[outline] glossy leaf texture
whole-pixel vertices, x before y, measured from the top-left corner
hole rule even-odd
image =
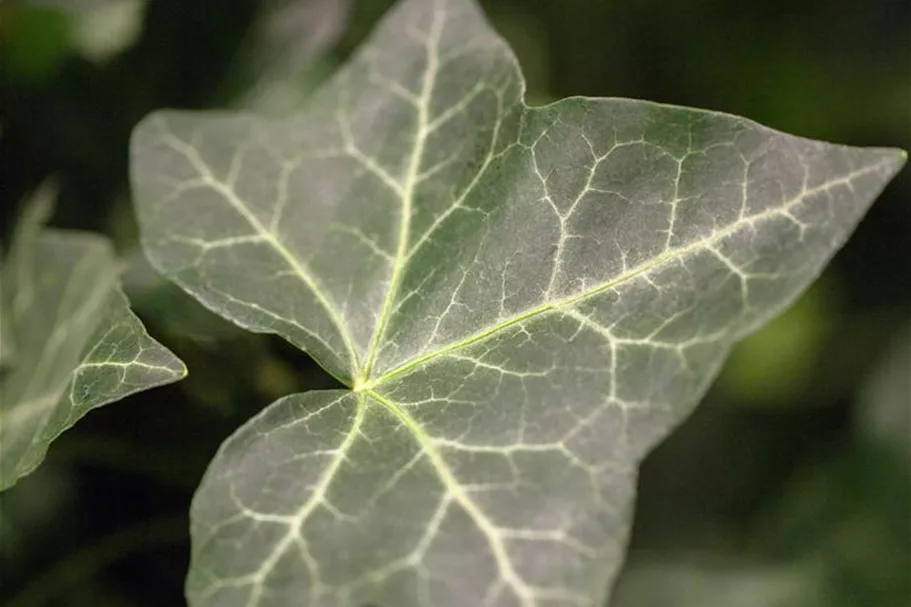
[[[132,180],[144,245],[153,264],[213,311],[255,332],[276,333],[309,353],[350,390],[291,395],[272,404],[225,442],[202,482],[192,506],[193,555],[186,591],[191,605],[211,607],[418,607],[601,605],[622,560],[630,525],[637,465],[643,455],[692,409],[720,367],[730,344],[781,310],[813,280],[905,158],[897,150],[849,148],[793,137],[727,114],[621,99],[570,98],[539,109],[523,104],[524,83],[515,59],[472,0],[402,0],[350,62],[295,115],[278,121],[244,113],[158,112],[139,125],[132,140]]]
[[[48,217],[52,192],[44,187],[27,207],[2,268],[2,306],[5,319],[3,345],[12,344],[14,348],[0,380],[0,490],[9,488],[39,465],[53,440],[91,410],[142,390],[176,381],[186,374],[185,366],[169,351],[150,338],[131,310],[118,285],[119,266],[107,240],[94,234],[43,228],[43,222]]]

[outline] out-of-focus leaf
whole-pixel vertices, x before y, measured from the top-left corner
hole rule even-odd
[[[681,561],[666,560],[638,565],[626,571],[618,584],[611,601],[612,607],[704,607],[716,605],[726,607],[826,607],[822,600],[818,567],[809,564],[797,565],[729,565],[713,567],[684,562],[686,557],[681,557]]]
[[[895,451],[911,463],[911,326],[906,325],[898,335],[892,348],[877,369],[860,395],[861,405],[859,416],[859,434],[867,440],[875,442]]]
[[[76,21],[73,33],[73,42],[78,52],[88,59],[98,62],[103,62],[130,47],[139,37],[142,26],[142,21],[147,0],[81,0],[82,7],[77,9],[73,0],[65,0],[71,10],[80,10],[76,15]]]
[[[36,9],[55,11],[66,19],[68,32],[67,47],[86,58],[98,62],[103,62],[124,50],[134,43],[140,34],[145,7],[147,0],[27,0],[26,5],[31,11]]]
[[[692,410],[722,363],[730,345],[780,311],[812,281],[905,159],[897,150],[849,148],[790,136],[731,115],[623,99],[571,98],[537,109],[523,103],[524,83],[514,57],[471,0],[402,0],[348,65],[310,99],[302,112],[282,121],[231,113],[159,112],[137,126],[132,143],[132,180],[144,246],[154,266],[214,311],[251,331],[277,334],[306,351],[350,389],[290,395],[272,404],[226,441],[203,481],[192,507],[194,546],[187,596],[193,606],[315,607],[344,605],[533,607],[600,604],[624,557],[638,462],[648,450]]]
[[[15,357],[16,348],[13,335],[11,320],[9,317],[8,308],[4,305],[0,304],[0,374],[11,364]],[[3,291],[4,285],[0,284],[0,303],[8,297]]]
[[[48,213],[52,194],[46,189],[39,192],[33,205],[29,205],[0,272],[4,302],[17,350],[14,363],[0,378],[0,489],[7,489],[41,462],[51,441],[90,410],[138,391],[178,380],[187,372],[181,362],[165,348],[151,339],[131,311],[118,285],[118,264],[107,241],[96,235],[42,228],[42,224]]]
[[[21,248],[36,240],[42,227],[50,218],[56,193],[56,183],[52,180],[47,180],[22,207],[22,214],[15,228],[7,255],[11,256],[17,247]],[[7,278],[2,266],[0,266],[0,351],[0,370],[10,365],[17,355],[16,334],[13,315],[15,294],[13,281]]]
[[[246,64],[241,72],[247,75],[249,81],[236,105],[279,115],[298,110],[313,90],[322,73],[320,69],[322,60],[344,31],[352,0],[273,0],[265,4],[259,22],[251,34],[246,53]]]

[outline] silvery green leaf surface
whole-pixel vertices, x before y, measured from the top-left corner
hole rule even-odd
[[[10,366],[0,377],[0,490],[8,488],[40,464],[52,440],[91,410],[136,392],[180,379],[187,371],[174,355],[150,338],[131,311],[118,285],[119,267],[107,240],[91,234],[42,228],[49,209],[48,191],[42,190],[26,211],[0,275],[8,324],[16,350]]]
[[[525,106],[523,80],[515,59],[472,0],[402,0],[352,60],[295,115],[278,121],[244,113],[157,112],[138,126],[132,140],[132,181],[144,246],[154,266],[212,310],[252,331],[278,334],[307,352],[349,389],[290,395],[273,403],[226,441],[204,478],[192,505],[193,555],[186,591],[191,605],[227,607],[344,606],[417,607],[602,605],[622,560],[630,525],[637,466],[643,455],[692,409],[716,373],[730,345],[787,305],[813,280],[905,158],[900,151],[830,145],[787,135],[735,116],[633,100],[570,98],[539,109]]]

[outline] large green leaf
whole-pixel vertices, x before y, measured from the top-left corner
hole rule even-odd
[[[2,302],[9,334],[1,342],[15,344],[14,356],[0,378],[0,490],[10,487],[40,464],[51,442],[90,410],[148,388],[175,381],[186,373],[184,366],[173,354],[151,339],[131,311],[118,285],[119,266],[106,239],[90,234],[42,228],[50,208],[50,191],[44,188],[29,205],[15,235],[9,256],[2,267]]]
[[[905,157],[896,150],[847,148],[789,136],[735,116],[631,100],[571,98],[540,109],[523,104],[523,81],[514,57],[470,0],[402,0],[348,65],[308,102],[305,112],[279,121],[238,113],[158,112],[138,126],[132,142],[132,180],[145,248],[154,265],[214,311],[253,331],[275,333],[304,349],[350,389],[288,396],[270,405],[224,444],[203,481],[192,507],[193,552],[187,595],[193,606],[536,606],[599,605],[621,562],[630,522],[637,463],[648,450],[691,410],[719,368],[730,344],[786,306],[819,272]]]

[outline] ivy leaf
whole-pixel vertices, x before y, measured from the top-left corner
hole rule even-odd
[[[2,269],[2,296],[9,336],[1,341],[15,344],[15,356],[0,377],[0,490],[9,488],[40,464],[50,443],[90,410],[142,390],[175,381],[186,375],[185,367],[175,356],[147,335],[139,320],[131,313],[117,282],[119,270],[110,246],[104,238],[91,234],[42,228],[51,208],[52,190],[46,185],[27,206]]]
[[[132,140],[132,179],[144,245],[154,265],[213,311],[255,332],[276,333],[309,353],[349,389],[291,395],[270,405],[223,444],[197,492],[192,508],[193,555],[186,593],[192,606],[556,606],[601,604],[622,560],[630,523],[637,464],[646,452],[693,408],[721,364],[730,345],[790,303],[819,272],[905,158],[897,150],[848,148],[792,137],[727,114],[620,99],[571,98],[537,109],[523,104],[524,83],[514,57],[471,0],[402,0],[359,52],[298,114],[278,121],[243,113],[158,112],[139,125]]]

